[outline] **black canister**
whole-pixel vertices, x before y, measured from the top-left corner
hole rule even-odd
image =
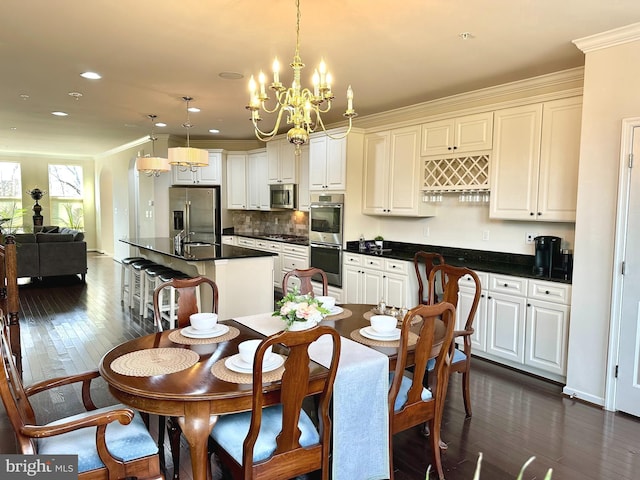
[[[560,254],[561,238],[553,236],[539,236],[534,238],[535,246],[535,252],[534,275],[542,277],[551,278],[552,276],[554,265],[558,262]]]

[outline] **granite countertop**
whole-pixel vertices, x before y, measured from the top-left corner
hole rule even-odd
[[[150,237],[148,238],[129,238],[119,240],[133,246],[176,258],[192,261],[231,260],[241,258],[263,257],[276,255],[274,253],[261,251],[243,247],[230,245],[209,244],[195,243],[191,244],[187,243],[183,247],[179,252],[175,250],[173,239],[156,237]]]
[[[384,241],[382,254],[376,251],[359,251],[359,241],[348,241],[345,251],[348,252],[406,261],[413,261],[414,253],[420,250],[442,254],[446,263],[455,266],[467,267],[474,270],[490,273],[503,274],[527,278],[570,284],[571,280],[556,278],[539,277],[533,274],[534,256],[530,255],[516,254],[437,246],[406,243],[402,242]]]

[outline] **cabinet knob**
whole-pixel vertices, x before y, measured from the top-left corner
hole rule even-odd
[[[448,147],[448,150],[452,150],[452,147]]]
[[[504,287],[508,287],[508,283],[504,283]]]
[[[537,215],[540,216],[543,214],[540,212],[538,212]]]
[[[529,303],[527,303],[527,307],[531,307],[531,304]]]
[[[396,267],[397,266],[393,265],[390,267],[395,269]]]
[[[457,149],[457,146],[454,146],[453,148],[454,150]]]
[[[549,295],[551,293],[547,290],[546,289],[545,294]]]
[[[534,213],[532,212],[530,212],[530,216],[534,216]]]

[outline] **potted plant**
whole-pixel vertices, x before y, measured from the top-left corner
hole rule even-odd
[[[379,235],[374,238],[374,241],[377,247],[381,249],[383,248],[383,242],[384,238],[381,236]]]
[[[327,315],[330,313],[328,309],[324,308],[321,303],[310,294],[300,294],[298,287],[296,285],[292,291],[286,294],[277,304],[278,308],[273,312],[272,316],[279,316],[286,324],[286,330],[301,330],[314,327],[318,323]]]

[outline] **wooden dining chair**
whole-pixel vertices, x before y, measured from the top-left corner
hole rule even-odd
[[[20,333],[19,310],[20,304],[17,271],[17,245],[14,236],[8,235],[0,246],[0,320],[9,340],[14,357],[17,370],[22,376],[21,331]]]
[[[283,294],[287,294],[290,278],[298,278],[300,283],[299,289],[301,294],[313,293],[312,279],[322,283],[322,295],[328,295],[328,282],[326,274],[321,268],[312,268],[306,269],[295,269],[286,273],[283,279],[282,288]]]
[[[441,457],[441,448],[440,433],[444,404],[448,383],[452,351],[452,343],[455,318],[455,306],[444,302],[434,305],[420,305],[410,310],[403,319],[396,366],[391,383],[388,397],[389,407],[389,444],[390,466],[389,479],[394,480],[393,455],[393,435],[413,427],[427,422],[431,433],[429,437],[432,454],[432,464],[436,469],[440,479],[444,479]],[[423,384],[427,370],[427,362],[434,358],[434,374],[429,375],[427,388]],[[418,337],[414,348],[409,347],[410,332],[417,333]],[[413,366],[413,377],[406,376],[407,369]],[[410,352],[414,353],[412,361],[410,358]]]
[[[253,370],[253,398],[251,411],[221,416],[212,431],[212,449],[231,473],[234,479],[284,480],[321,469],[323,480],[329,479],[329,454],[331,446],[331,422],[329,410],[340,352],[340,337],[336,330],[326,326],[319,326],[302,331],[283,331],[266,338],[257,349]],[[277,404],[267,406],[267,395],[263,387],[262,365],[268,348],[276,344],[283,344],[288,350]],[[311,378],[310,373],[309,345],[325,334],[331,336],[333,345],[331,362],[326,375],[319,378]],[[304,399],[321,390],[318,403],[318,428],[302,408]]]
[[[471,343],[471,337],[474,332],[473,324],[481,297],[482,289],[480,279],[474,271],[465,267],[456,267],[449,265],[438,265],[432,269],[429,279],[429,289],[431,293],[436,286],[438,272],[444,281],[443,297],[442,301],[453,304],[458,310],[459,286],[459,280],[468,275],[475,284],[475,292],[466,318],[460,320],[460,324],[464,320],[463,330],[454,330],[454,340],[459,337],[462,341],[462,351],[458,348],[454,349],[450,372],[457,372],[462,374],[462,380],[463,398],[466,416],[471,417],[472,413],[470,391]],[[428,366],[433,369],[433,362]]]
[[[429,304],[429,298],[424,297],[425,293],[429,296],[429,276],[435,265],[441,265],[445,264],[445,260],[441,254],[431,252],[419,251],[414,254],[413,261],[415,271],[418,283],[418,304]],[[442,278],[442,289],[444,289],[444,282]]]
[[[213,301],[211,309],[213,313],[218,313],[218,288],[214,281],[205,277],[199,276],[191,278],[174,278],[170,281],[164,282],[154,289],[153,299],[154,321],[157,331],[162,331],[161,300],[161,295],[164,290],[175,289],[175,294],[177,301],[177,328],[183,328],[190,325],[190,315],[199,312],[197,290],[202,285],[207,285],[211,288]],[[180,442],[181,430],[175,417],[170,417],[167,422],[164,416],[158,416],[158,448],[164,448],[164,439],[165,425],[168,433],[174,471],[173,480],[179,480]],[[165,462],[163,454],[162,465],[164,469]]]
[[[2,330],[0,334],[0,352],[3,371],[0,375],[0,396],[15,435],[17,448],[19,454],[55,456],[64,454],[78,455],[78,478],[82,480],[105,480],[135,477],[139,479],[158,480],[164,479],[160,467],[158,448],[139,414],[121,404],[97,409],[91,398],[90,391],[92,380],[100,377],[99,371],[95,371],[42,381],[29,387],[24,387],[12,353],[6,331]],[[30,402],[30,396],[76,383],[82,383],[81,398],[86,411],[42,425],[37,423],[35,412]]]

